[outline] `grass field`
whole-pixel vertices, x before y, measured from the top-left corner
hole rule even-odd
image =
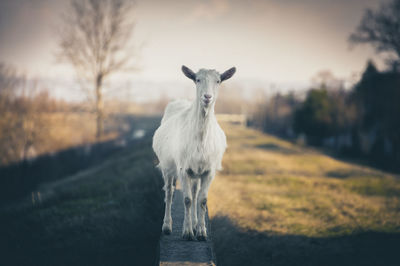
[[[337,160],[312,149],[298,146],[257,131],[223,123],[229,146],[223,161],[224,170],[216,177],[211,186],[208,205],[212,226],[212,234],[218,265],[399,265],[400,229],[400,177],[352,163]],[[154,167],[154,155],[151,149],[151,136],[132,148],[125,148],[95,166],[71,176],[40,185],[25,198],[0,206],[0,265],[153,265],[158,253],[158,244],[163,213],[162,181],[159,173]],[[149,121],[149,133],[155,122]]]
[[[27,197],[10,204],[0,207],[0,265],[153,265],[157,255],[159,238],[163,212],[162,181],[159,173],[154,167],[154,157],[150,146],[152,138],[148,138],[133,148],[125,149],[95,167],[57,181],[41,185]]]
[[[309,148],[298,146],[271,136],[237,126],[225,124],[223,126],[228,138],[228,148],[223,161],[224,170],[216,176],[210,189],[208,205],[211,218],[214,242],[218,265],[400,265],[399,249],[400,245],[400,177],[363,166],[335,159]]]

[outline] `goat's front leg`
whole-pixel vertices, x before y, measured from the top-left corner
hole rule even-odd
[[[194,236],[193,231],[191,216],[191,210],[193,200],[192,199],[191,186],[191,182],[188,177],[184,175],[182,179],[182,189],[183,193],[184,209],[185,213],[184,214],[184,219],[182,235],[183,239],[188,240],[194,240]]]
[[[197,209],[198,201],[198,194],[200,186],[200,179],[192,179],[191,182],[192,182],[191,186],[192,190],[192,202],[193,202],[191,211],[192,215],[192,226],[194,234],[196,234],[196,229],[198,221]]]
[[[172,224],[171,209],[172,201],[174,190],[173,182],[174,178],[163,173],[164,177],[164,182],[165,182],[164,186],[165,196],[165,212],[162,229],[162,232],[167,235],[171,233],[172,229]]]
[[[198,206],[199,209],[198,214],[198,221],[196,229],[196,236],[199,241],[205,241],[207,238],[207,231],[205,223],[205,218],[207,207],[207,200],[208,192],[212,179],[212,174],[201,179],[201,184],[199,193],[198,198]]]

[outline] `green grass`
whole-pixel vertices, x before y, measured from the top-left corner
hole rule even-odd
[[[150,138],[141,145],[131,150],[126,149],[110,160],[103,163],[96,168],[68,178],[41,186],[28,197],[11,205],[3,206],[0,210],[1,223],[0,234],[0,265],[153,265],[157,255],[159,238],[163,212],[162,181],[159,173],[154,167],[154,158],[150,146]]]
[[[225,124],[223,128],[227,134],[229,147],[224,157],[223,165],[224,170],[217,175],[212,184],[209,195],[209,210],[218,265],[398,265],[399,260],[396,248],[400,246],[400,177],[395,175],[327,156],[317,150],[292,144],[283,140],[252,130],[236,126]]]

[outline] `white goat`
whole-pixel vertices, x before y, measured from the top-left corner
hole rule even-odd
[[[159,167],[163,175],[166,207],[162,231],[166,234],[170,234],[172,229],[171,207],[175,181],[178,176],[183,190],[185,212],[182,237],[187,240],[194,240],[195,234],[198,240],[206,240],[207,236],[205,218],[208,190],[217,170],[221,170],[221,161],[226,148],[226,137],[219,125],[214,114],[214,107],[217,97],[220,83],[232,77],[237,69],[231,68],[220,75],[217,71],[202,69],[195,73],[185,66],[181,66],[183,73],[195,82],[197,89],[196,99],[192,103],[185,100],[177,100],[169,103],[166,109],[159,128],[155,132],[153,139],[153,149],[159,160]]]

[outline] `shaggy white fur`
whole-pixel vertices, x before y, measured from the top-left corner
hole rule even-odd
[[[153,149],[159,160],[159,167],[164,178],[165,202],[166,203],[164,220],[162,229],[165,234],[171,234],[172,228],[171,207],[174,187],[177,177],[181,183],[184,199],[185,212],[182,237],[188,240],[193,240],[196,234],[197,240],[206,240],[207,236],[205,221],[206,206],[208,190],[217,170],[221,170],[221,161],[226,148],[226,137],[219,125],[214,114],[214,108],[219,86],[221,82],[231,77],[237,69],[231,68],[220,75],[217,71],[202,69],[195,73],[187,67],[182,66],[183,73],[195,82],[197,90],[195,101],[177,100],[169,103],[166,109],[159,128],[155,132],[153,139]]]

